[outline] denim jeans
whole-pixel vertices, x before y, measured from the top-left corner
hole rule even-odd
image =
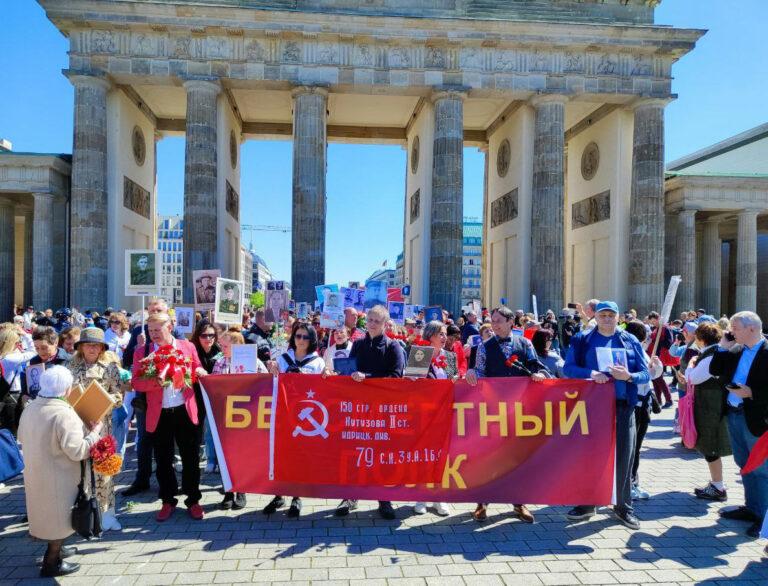
[[[768,463],[763,463],[759,468],[742,477],[745,495],[745,506],[762,519],[768,509]],[[746,465],[750,452],[759,438],[751,434],[747,427],[744,412],[734,412],[729,410],[727,417],[728,428],[734,460],[740,469]]]
[[[208,466],[214,465],[218,465],[218,461],[210,425],[207,416],[204,422],[204,434],[205,450]]]
[[[112,414],[112,434],[116,441],[116,450],[118,454],[124,458],[126,446],[126,443],[130,421],[125,415],[123,421],[120,421],[120,416],[116,408]]]

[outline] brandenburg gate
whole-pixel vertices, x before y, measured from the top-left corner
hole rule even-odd
[[[594,295],[614,298],[643,312],[661,304],[664,285],[664,109],[671,99],[672,64],[692,49],[703,32],[654,25],[654,0],[39,0],[48,17],[70,41],[68,76],[75,88],[74,143],[71,173],[70,302],[79,307],[131,306],[123,294],[123,249],[151,247],[155,241],[156,142],[169,134],[186,135],[184,197],[184,299],[192,299],[191,270],[221,268],[223,276],[237,276],[241,219],[258,224],[259,209],[240,209],[240,147],[245,139],[293,139],[293,214],[292,283],[296,300],[314,299],[313,285],[325,282],[326,202],[326,154],[328,141],[399,144],[406,148],[404,234],[405,280],[412,285],[412,301],[459,310],[461,287],[464,146],[477,146],[485,153],[484,226],[484,302],[493,306],[504,296],[512,306],[529,307],[531,292],[538,296],[538,308],[560,309],[565,302]],[[365,207],[365,185],[360,185],[361,206]]]

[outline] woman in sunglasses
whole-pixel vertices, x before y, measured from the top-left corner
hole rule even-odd
[[[115,353],[122,360],[124,351],[130,341],[131,336],[127,319],[121,312],[113,312],[109,317],[108,323],[110,327],[106,330],[104,340],[107,345],[109,350]]]
[[[317,354],[318,342],[317,330],[311,325],[304,323],[300,323],[293,329],[289,342],[289,349],[279,357],[277,361],[269,361],[268,370],[274,375],[282,373],[322,374],[326,368],[324,360]],[[286,504],[282,495],[276,495],[263,510],[264,515],[271,515]],[[293,497],[287,515],[289,517],[299,517],[302,505],[300,497]]]
[[[218,342],[217,330],[209,320],[203,319],[197,323],[191,340],[197,351],[202,367],[208,374],[212,373],[215,364],[222,355]],[[206,415],[205,407],[199,385],[195,383],[195,392],[197,400],[199,421],[204,421],[204,437],[206,460],[205,473],[214,473],[218,467],[218,462],[210,427]]]

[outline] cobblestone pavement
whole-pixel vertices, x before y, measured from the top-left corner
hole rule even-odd
[[[761,558],[765,540],[751,540],[744,534],[747,524],[718,519],[719,504],[699,501],[690,495],[695,486],[704,485],[708,470],[702,457],[682,448],[672,432],[672,408],[655,417],[645,442],[640,469],[644,485],[653,497],[636,507],[643,527],[634,533],[612,521],[606,508],[590,521],[574,524],[565,520],[566,507],[535,506],[536,524],[526,525],[510,515],[511,505],[491,506],[489,521],[480,525],[469,517],[474,505],[454,505],[451,517],[413,516],[410,504],[399,503],[397,521],[381,521],[372,502],[361,503],[361,509],[343,521],[333,517],[334,501],[306,499],[301,520],[286,519],[281,512],[267,519],[259,512],[270,497],[251,494],[246,510],[226,512],[219,510],[218,475],[203,475],[203,503],[207,517],[199,523],[190,519],[181,505],[171,520],[160,525],[152,518],[159,504],[149,492],[137,496],[132,503],[118,497],[123,531],[107,533],[102,540],[78,543],[81,571],[59,582],[66,584],[220,584],[247,582],[306,584],[424,585],[629,584],[768,584],[768,560]],[[32,584],[37,581],[39,561],[45,546],[28,538],[26,525],[21,521],[24,510],[23,486],[18,480],[0,489],[0,584]],[[725,469],[730,505],[743,503],[743,492],[732,458],[727,458]],[[121,487],[132,480],[133,469],[120,475]]]

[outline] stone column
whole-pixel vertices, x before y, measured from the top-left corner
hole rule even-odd
[[[33,305],[37,308],[43,309],[51,307],[53,310],[53,285],[54,281],[53,260],[54,253],[53,240],[54,231],[53,218],[53,195],[49,193],[34,193],[34,213],[32,247],[32,287]]]
[[[719,233],[719,220],[707,220],[704,224],[702,244],[703,274],[703,296],[701,305],[711,315],[718,317],[721,312],[721,268],[722,244]]]
[[[665,295],[664,272],[664,116],[665,100],[642,100],[634,106],[633,160],[630,211],[629,266],[629,305],[637,310],[639,315],[645,315],[652,310],[660,310]]]
[[[479,149],[483,152],[484,164],[483,197],[482,227],[481,270],[481,302],[483,306],[488,306],[490,302],[490,294],[488,285],[489,281],[488,264],[489,250],[488,233],[489,221],[488,217],[489,193],[489,176],[490,162],[489,149],[487,144]]]
[[[0,288],[0,321],[10,321],[14,304],[15,262],[15,203],[0,196],[0,283],[4,284]]]
[[[327,137],[326,131],[328,91],[320,87],[301,86],[293,89],[293,173],[292,248],[292,286],[294,300],[310,302],[316,298],[314,286],[325,282],[326,191],[326,171]]]
[[[531,231],[531,293],[537,295],[537,303],[540,314],[551,308],[556,312],[563,308],[564,280],[564,206],[565,166],[564,120],[566,97],[561,95],[542,95],[533,99],[532,104],[535,110]]]
[[[736,266],[736,278],[735,311],[756,311],[757,281],[757,210],[743,210],[738,214],[737,235]]]
[[[60,196],[53,199],[53,223],[52,246],[54,252],[61,250],[66,250],[68,237],[68,208],[66,199]],[[61,258],[57,256],[54,258],[52,283],[53,291],[53,308],[66,306],[66,283],[68,271],[66,258]]]
[[[432,174],[429,281],[429,303],[441,306],[455,315],[459,313],[461,303],[462,281],[463,207],[463,101],[466,94],[456,91],[437,91],[431,97],[434,107],[434,132]]]
[[[107,177],[107,95],[111,85],[106,79],[90,75],[72,74],[69,78],[75,88],[74,115],[74,142],[71,177],[71,265],[70,272],[71,296],[70,300],[73,305],[83,309],[93,307],[102,310],[107,306],[107,283],[108,257],[106,253],[108,208]]]
[[[23,287],[24,293],[23,297],[25,306],[34,305],[33,294],[33,228],[34,218],[33,211],[24,212],[24,246]],[[47,308],[40,308],[36,307],[36,309],[44,310]]]
[[[221,87],[217,81],[195,79],[184,82],[187,96],[184,196],[183,264],[183,299],[185,303],[194,303],[192,271],[219,268],[226,274],[225,267],[218,267],[217,244],[218,232],[217,147],[217,102]]]
[[[682,279],[677,292],[673,316],[677,316],[683,310],[695,309],[696,273],[696,241],[695,218],[696,210],[684,209],[677,214],[676,239],[676,259],[675,266],[676,274],[680,275]]]

